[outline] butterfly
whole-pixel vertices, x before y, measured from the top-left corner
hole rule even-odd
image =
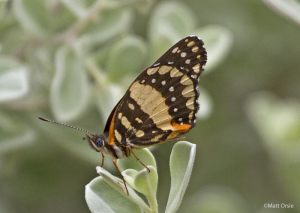
[[[189,36],[180,40],[168,50],[156,61],[149,67],[144,70],[131,84],[125,94],[113,109],[108,118],[104,129],[103,134],[93,134],[80,128],[39,117],[41,120],[58,124],[77,129],[86,133],[86,138],[91,147],[102,154],[102,167],[104,162],[104,154],[111,154],[115,168],[121,173],[116,162],[117,159],[132,155],[150,172],[149,168],[134,154],[134,149],[147,147],[156,144],[169,141],[176,141],[184,134],[191,130],[196,125],[196,114],[199,108],[198,99],[199,95],[198,86],[199,78],[207,59],[207,54],[202,40],[196,36]],[[124,183],[127,194],[128,194],[126,183],[121,174]]]

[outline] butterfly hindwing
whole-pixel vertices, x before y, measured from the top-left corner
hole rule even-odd
[[[113,115],[109,121],[111,129],[109,133],[110,141],[121,145],[146,146],[157,143],[162,141],[171,140],[190,130],[195,124],[195,116],[199,107],[197,100],[199,95],[198,90],[198,81],[201,73],[206,62],[206,52],[203,46],[202,40],[195,36],[190,36],[181,40],[172,47],[151,66],[142,72],[131,85],[125,95],[114,110]]]

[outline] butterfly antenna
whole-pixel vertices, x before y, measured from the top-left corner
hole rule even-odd
[[[53,120],[46,119],[46,118],[39,117],[37,118],[43,121],[51,123],[62,126],[74,129],[75,130],[83,132],[89,135],[96,135],[92,133],[87,130],[83,129],[84,128],[77,127],[64,123],[60,123]]]

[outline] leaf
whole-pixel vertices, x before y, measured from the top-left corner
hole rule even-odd
[[[180,205],[189,182],[195,158],[196,152],[196,145],[185,141],[182,141],[175,144],[172,151],[170,158],[170,166],[171,182],[171,186],[168,200],[166,209],[165,213],[171,213],[176,212]]]
[[[28,75],[28,71],[26,67],[17,63],[17,62],[10,58],[6,57],[1,57],[0,60],[0,102],[14,100],[22,97],[27,94],[29,90]]]
[[[130,10],[117,9],[115,10],[104,10],[101,12],[100,21],[93,24],[88,28],[86,32],[82,37],[78,39],[81,45],[88,49],[91,48],[93,49],[101,44],[108,41],[109,40],[116,37],[126,31],[127,31],[131,22],[132,18]]]
[[[122,97],[123,95],[123,91],[121,87],[112,83],[110,84],[101,85],[101,87],[97,93],[97,105],[100,112],[102,116],[102,120],[103,124],[105,124],[107,119],[110,114],[112,110],[118,102]]]
[[[149,211],[149,207],[148,206],[143,200],[131,187],[127,185],[128,192],[129,194],[126,193],[126,190],[123,181],[119,178],[116,177],[111,174],[106,170],[101,167],[97,167],[97,172],[105,181],[108,184],[126,198],[129,199],[139,206],[141,208],[146,211]]]
[[[27,0],[18,0],[14,1],[14,12],[17,19],[20,23],[21,25],[26,31],[41,37],[46,35],[38,20],[45,20],[45,16],[44,15],[46,14],[45,10],[45,6],[43,1],[38,1],[38,2]],[[39,13],[38,18],[33,16]],[[39,8],[38,10],[34,10],[35,7]]]
[[[291,20],[295,22],[299,25],[300,25],[300,5],[299,1],[295,0],[264,0],[262,1],[272,9],[282,15],[287,17]]]
[[[144,148],[145,149],[135,149],[134,152],[141,162],[143,162],[150,170],[150,172],[142,165],[137,160],[133,155],[127,158],[118,161],[122,169],[129,168],[123,171],[122,173],[126,181],[137,191],[143,194],[147,199],[151,209],[156,213],[158,207],[156,195],[157,191],[158,177],[155,158],[152,154],[148,149]]]
[[[211,26],[207,26],[198,30],[196,30],[196,35],[198,35],[203,39],[204,43],[204,47],[206,48],[207,52],[207,59],[208,57],[207,63],[205,66],[205,74],[206,72],[213,69],[217,66],[224,60],[230,49],[232,44],[232,40],[233,40],[231,32],[226,28],[220,26],[216,26],[212,25]]]
[[[24,123],[23,118],[19,115],[15,115],[14,111],[10,113],[5,111],[4,112],[0,111],[0,156],[4,153],[24,148],[29,146],[33,144],[33,143],[36,138],[36,134],[34,130],[29,127],[28,128],[28,123]]]
[[[270,163],[273,163],[272,169],[279,178],[280,176],[280,186],[286,190],[289,194],[289,196],[295,200],[300,200],[300,187],[299,182],[300,170],[298,169],[300,165],[300,104],[299,100],[291,99],[287,99],[281,100],[272,94],[267,92],[261,92],[253,95],[248,101],[246,109],[250,119],[253,123],[264,142],[265,147],[269,154],[271,160]]]
[[[81,17],[82,17],[86,14],[87,10],[86,6],[83,3],[83,1],[69,0],[61,0],[62,4],[75,15],[80,18]]]
[[[134,203],[125,197],[107,183],[104,181],[102,177],[97,177],[88,184],[85,188],[85,197],[87,204],[89,208],[92,213],[116,213],[120,212],[129,213],[142,212],[140,208]]]
[[[55,75],[51,85],[50,97],[51,105],[54,114],[57,119],[61,121],[67,121],[76,118],[84,109],[87,105],[89,94],[89,90],[87,78],[84,68],[83,63],[83,56],[77,51],[66,46],[60,48],[57,52],[55,56]]]
[[[107,70],[109,79],[115,82],[117,82],[131,74],[135,75],[134,74],[141,70],[145,60],[146,56],[146,46],[144,42],[140,38],[133,36],[128,35],[114,44],[110,52],[106,70]]]
[[[12,135],[3,139],[2,137],[4,136],[5,138],[4,134],[0,139],[0,155],[7,152],[23,148],[28,146],[31,145],[36,137],[36,135],[34,131],[30,129],[28,129],[18,134]]]
[[[161,55],[164,52],[173,44],[183,37],[189,34],[193,29],[195,25],[195,19],[190,10],[183,4],[178,2],[173,1],[169,1],[160,3],[155,9],[150,20],[150,26],[148,31],[148,35],[150,39],[150,62],[151,62]]]
[[[266,92],[261,92],[252,96],[248,101],[247,106],[247,110],[249,117],[264,140],[266,144],[270,149],[271,152],[274,152],[275,156],[281,156],[285,158],[289,158],[293,161],[297,159],[300,161],[299,153],[300,149],[299,142],[300,144],[300,102],[296,100],[291,99],[285,100],[281,100],[277,99],[274,95]]]
[[[199,91],[200,91],[199,101],[200,105],[200,108],[196,115],[196,117],[201,119],[205,119],[209,117],[213,109],[213,102],[210,96],[207,92],[203,87],[200,87]]]
[[[15,0],[13,3],[13,8],[15,16],[18,21],[28,34],[33,35],[39,37],[47,37],[50,33],[55,33],[73,22],[74,16],[67,10],[63,7],[57,7],[59,6],[58,2],[54,1],[46,1],[24,0]]]
[[[148,165],[154,167],[155,169],[157,168],[156,161],[153,155],[149,150],[150,149],[143,148],[145,149],[135,149],[134,152],[137,157],[146,165]],[[135,157],[131,155],[132,156],[122,159],[118,160],[118,164],[119,163],[121,168],[124,170],[128,168],[138,170],[138,171],[144,169],[144,166],[143,166],[137,161]]]

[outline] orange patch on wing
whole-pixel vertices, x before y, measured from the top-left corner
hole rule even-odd
[[[108,144],[111,145],[115,144],[115,138],[114,140],[115,136],[114,131],[115,125],[115,121],[114,123],[115,118],[116,112],[115,112],[112,119],[111,118],[111,122],[109,128],[109,134],[108,139],[109,137]]]
[[[173,124],[171,124],[173,128],[174,131],[179,132],[185,132],[189,130],[192,126],[189,124],[181,124],[183,125],[173,122],[171,123]]]
[[[188,124],[181,124],[183,125],[173,122],[171,124],[173,128],[173,132],[166,138],[169,139],[173,139],[180,135],[181,134],[186,132],[191,129],[192,126]]]

